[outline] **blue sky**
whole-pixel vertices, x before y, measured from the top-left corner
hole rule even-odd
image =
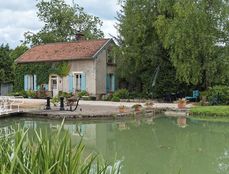
[[[13,48],[20,44],[20,40],[23,40],[23,35],[26,31],[37,32],[42,27],[42,23],[41,23],[36,16],[36,0],[8,0],[1,2],[0,9],[0,43],[9,43],[10,47]],[[118,0],[75,0],[76,3],[85,8],[85,11],[90,14],[97,16],[103,21],[103,25],[102,29],[105,33],[105,37],[109,37],[109,34],[113,35],[117,35],[114,25],[116,21],[115,18],[117,10],[119,10]],[[64,0],[69,4],[71,4],[72,0]]]

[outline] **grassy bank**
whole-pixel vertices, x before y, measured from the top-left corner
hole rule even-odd
[[[229,122],[229,106],[199,106],[191,108],[190,113],[190,114],[192,117],[192,118],[200,120],[214,121],[219,122]]]
[[[211,116],[228,116],[229,119],[229,106],[197,106],[199,107],[195,107],[191,108],[191,111],[190,111],[192,115],[196,115]]]

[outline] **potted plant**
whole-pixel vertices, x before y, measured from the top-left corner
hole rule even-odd
[[[186,100],[184,99],[179,99],[178,102],[178,108],[180,109],[184,109],[186,105]]]
[[[51,103],[56,107],[59,101],[59,98],[58,97],[54,97],[51,99]]]
[[[140,104],[136,104],[131,107],[136,111],[141,111],[142,105]]]
[[[127,108],[123,105],[119,106],[119,111],[120,113],[124,113],[126,109]]]
[[[145,103],[146,109],[152,109],[154,104],[152,101],[147,102]]]

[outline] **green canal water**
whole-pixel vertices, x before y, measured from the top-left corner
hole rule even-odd
[[[136,119],[124,121],[110,121],[88,122],[66,121],[64,128],[69,131],[74,143],[78,143],[83,135],[83,141],[86,146],[86,153],[93,152],[102,154],[104,159],[111,162],[116,160],[122,163],[122,174],[208,174],[229,174],[229,124],[217,123],[203,122],[173,118],[168,118],[164,117],[155,119]],[[61,121],[48,120],[42,119],[20,118],[14,118],[12,119],[2,119],[0,123],[0,133],[11,133],[18,124],[25,128],[31,128],[30,135],[35,127],[37,129],[47,130],[51,133],[57,130],[61,123]]]

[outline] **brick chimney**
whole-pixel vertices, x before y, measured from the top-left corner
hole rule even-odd
[[[79,31],[78,31],[75,36],[75,40],[78,41],[85,40],[85,37],[83,33]]]

